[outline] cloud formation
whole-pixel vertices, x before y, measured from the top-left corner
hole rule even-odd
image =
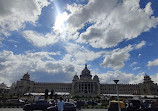
[[[130,66],[133,66],[137,64],[137,62],[133,62]]]
[[[151,75],[151,79],[156,83],[158,83],[158,73],[154,75]]]
[[[138,49],[142,48],[146,43],[145,41],[142,41],[138,44],[137,44],[135,48]]]
[[[28,70],[33,77],[32,80],[36,81],[43,80],[46,78],[47,82],[52,82],[53,78],[52,77],[58,78],[58,82],[60,82],[60,80],[57,76],[63,77],[61,81],[63,82],[70,82],[75,74],[77,73],[79,76],[82,70],[83,70],[84,66],[83,64],[87,61],[92,61],[97,58],[93,55],[97,54],[100,58],[100,54],[104,54],[103,52],[93,53],[83,48],[81,48],[81,49],[85,51],[78,53],[84,54],[86,50],[88,54],[83,56],[87,59],[83,59],[85,61],[80,62],[74,59],[72,59],[73,57],[77,59],[82,59],[82,57],[76,56],[75,57],[75,52],[78,55],[75,51],[75,49],[79,47],[75,45],[73,44],[69,44],[67,48],[68,53],[72,53],[74,52],[74,55],[72,56],[67,54],[62,60],[56,60],[52,57],[54,56],[58,56],[61,54],[58,52],[37,52],[33,53],[29,52],[26,52],[26,54],[15,54],[11,51],[7,51],[5,50],[0,53],[0,80],[10,85],[13,82],[19,79],[24,75]],[[144,73],[140,73],[137,75],[135,75],[131,73],[125,73],[117,70],[115,71],[109,71],[106,73],[98,74],[101,83],[113,83],[113,80],[117,78],[118,79],[120,80],[120,83],[129,83],[134,84],[142,82]],[[122,50],[122,51],[126,49],[126,50],[130,50],[131,46],[129,46]],[[92,70],[90,68],[93,77],[95,73],[93,69]],[[89,54],[93,57],[87,58]],[[69,47],[75,46],[77,47],[73,47],[74,49],[73,49]],[[63,80],[64,77],[64,81]]]
[[[28,30],[23,32],[23,36],[24,36],[26,40],[33,44],[34,46],[39,47],[43,47],[49,45],[50,45],[57,42],[59,39],[57,38],[58,37],[50,33],[48,33],[45,35],[35,32],[35,31]]]
[[[52,57],[61,54],[58,52],[39,52],[31,53],[27,52],[26,54],[17,54],[17,55],[12,52],[13,51],[7,51],[5,50],[0,53],[0,76],[1,80],[10,85],[13,82],[17,80],[17,79],[22,77],[22,75],[28,71],[32,74],[36,74],[35,76],[37,77],[36,80],[37,80],[39,74],[42,73],[44,74],[42,75],[48,75],[61,74],[66,75],[70,77],[74,75],[75,74],[74,67],[70,64],[63,64],[57,61]]]
[[[0,0],[0,34],[2,34],[6,36],[8,36],[11,34],[8,32],[18,30],[23,27],[24,27],[26,22],[31,22],[29,23],[35,24],[35,23],[38,19],[40,14],[43,7],[48,6],[49,2],[46,0],[32,0],[34,1],[26,0]]]
[[[144,9],[140,8],[139,1],[140,0],[131,0],[133,1],[127,0],[123,0],[123,2],[118,2],[118,0],[90,0],[88,4],[83,6],[79,5],[80,6],[73,5],[68,7],[67,9],[71,12],[70,16],[67,21],[67,29],[73,29],[71,30],[67,30],[67,32],[71,32],[71,36],[68,37],[71,39],[76,39],[75,37],[73,38],[74,33],[80,29],[82,29],[85,24],[88,23],[92,23],[92,25],[87,28],[86,31],[81,33],[77,40],[78,42],[90,44],[92,47],[99,48],[107,48],[116,46],[119,43],[124,40],[127,40],[132,39],[137,37],[143,32],[149,31],[152,27],[156,27],[158,23],[158,18],[155,17],[151,15],[153,15],[153,11],[151,7],[151,3],[150,2],[146,5]],[[143,45],[144,41],[142,44]]]
[[[141,68],[139,67],[134,67],[133,70],[137,70]]]
[[[148,61],[147,67],[148,66],[149,67],[154,66],[158,66],[158,59],[156,59],[152,61]]]
[[[87,64],[87,62],[92,61],[102,56],[105,52],[103,51],[97,52],[91,51],[87,49],[83,46],[82,47],[79,45],[72,43],[67,43],[67,44],[66,48],[65,46],[67,53],[65,57],[66,60],[66,58],[68,59],[74,64]]]
[[[141,41],[140,43],[133,45],[129,45],[121,49],[119,48],[115,49],[112,51],[106,54],[104,59],[102,63],[101,62],[101,66],[105,67],[109,67],[115,70],[118,69],[120,69],[124,67],[126,61],[130,59],[130,53],[128,53],[134,50],[140,49],[141,48],[145,45],[145,41]],[[130,65],[132,66],[138,63],[136,62],[134,62]]]
[[[40,77],[38,76],[43,77],[45,74],[46,76],[45,76],[48,80],[47,76],[49,77],[55,76],[56,77],[60,76],[57,80],[60,82],[60,79],[63,83],[65,80],[66,82],[70,82],[75,74],[78,73],[79,75],[81,71],[84,67],[84,64],[86,64],[86,62],[92,61],[95,59],[100,57],[103,53],[104,52],[100,52],[96,53],[88,50],[83,47],[81,47],[78,45],[69,43],[66,48],[67,53],[64,57],[63,59],[58,60],[54,59],[54,56],[60,56],[60,52],[26,52],[26,54],[15,54],[11,51],[9,51],[5,50],[0,53],[0,75],[1,81],[6,81],[4,82],[10,85],[10,84],[15,81],[22,77],[25,72],[29,71],[36,81],[38,81],[42,78],[38,78]],[[61,79],[61,76],[64,77],[66,79],[63,81],[63,78]],[[7,71],[7,75],[6,73]]]
[[[122,49],[117,49],[113,50],[110,54],[106,55],[106,56],[102,64],[100,65],[104,67],[109,67],[115,69],[119,69],[123,67],[124,67],[125,64],[123,63],[129,59],[130,55],[129,53],[132,49],[131,45],[128,46]]]
[[[118,79],[119,79],[119,83],[130,84],[137,84],[143,82],[144,73],[140,73],[137,75],[136,75],[129,73],[125,73],[118,70],[114,71],[108,71],[107,73],[101,74],[98,75],[101,83],[109,83],[114,84],[113,80]]]

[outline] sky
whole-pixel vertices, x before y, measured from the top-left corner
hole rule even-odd
[[[74,75],[80,75],[86,63],[92,75],[98,75],[101,83],[114,83],[113,79],[120,79],[119,83],[130,84],[137,84],[143,82],[144,75],[149,75],[154,82],[158,84],[158,55],[157,51],[158,47],[158,1],[156,0],[0,0],[0,81],[3,82],[9,86],[14,82],[21,79],[24,74],[28,72],[30,75],[30,79],[37,82],[56,82],[71,83]]]

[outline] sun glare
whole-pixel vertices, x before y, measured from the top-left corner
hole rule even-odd
[[[63,32],[65,27],[65,22],[68,18],[68,16],[66,12],[62,13],[64,14],[58,13],[58,14],[56,18],[54,28],[53,26],[54,30],[59,30],[57,31]]]

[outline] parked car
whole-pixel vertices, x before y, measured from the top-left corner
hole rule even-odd
[[[74,103],[66,102],[64,104],[64,111],[76,111],[76,105]],[[47,111],[58,111],[58,109],[57,105],[55,106],[51,106],[47,108]]]
[[[86,106],[88,105],[86,101],[82,100],[77,100],[76,104],[75,104],[77,109],[81,110],[81,107]]]
[[[23,110],[27,111],[28,110],[46,110],[50,105],[51,107],[51,103],[45,100],[40,100],[38,101],[34,102],[36,103],[28,104],[24,105]]]
[[[156,102],[152,102],[151,106],[151,110],[149,111],[158,111],[158,101],[154,101]]]
[[[140,100],[129,100],[128,103],[127,111],[141,111],[141,104]]]
[[[10,99],[7,101],[11,104],[14,104],[23,106],[25,103],[26,102],[21,99]]]
[[[89,105],[93,105],[92,106],[99,104],[97,102],[93,101],[87,101],[88,106]]]
[[[110,101],[108,109],[108,111],[119,111],[118,108],[118,101]],[[120,105],[121,111],[126,111],[125,103],[123,101],[119,101],[120,103]]]
[[[142,103],[141,108],[141,110],[144,111],[151,111],[151,108],[152,100],[146,100]]]

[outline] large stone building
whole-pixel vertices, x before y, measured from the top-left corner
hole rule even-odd
[[[81,73],[80,77],[79,78],[76,74],[74,77],[72,81],[72,83],[53,83],[35,82],[30,80],[30,76],[28,73],[24,74],[23,78],[15,83],[14,82],[14,86],[12,86],[12,90],[15,93],[23,95],[25,93],[38,93],[45,92],[45,89],[48,89],[50,92],[52,89],[56,92],[59,92],[70,93],[71,96],[94,97],[98,96],[101,94],[116,94],[116,85],[114,84],[100,84],[98,76],[96,74],[92,79],[92,76],[86,65],[85,66],[85,67]],[[144,77],[144,81],[143,83],[135,84],[118,84],[119,92],[121,94],[131,94],[150,95],[158,95],[158,85],[154,83],[148,75],[145,75]]]

